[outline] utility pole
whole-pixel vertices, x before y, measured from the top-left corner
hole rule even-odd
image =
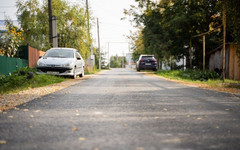
[[[207,36],[203,35],[203,70],[205,73],[205,37]]]
[[[87,19],[88,31],[88,35],[90,35],[89,32],[90,34],[90,30],[89,19],[89,11],[88,4],[88,0],[86,0],[86,7]]]
[[[99,22],[97,17],[97,28],[98,38],[98,42],[99,56],[99,70],[101,70],[101,54],[100,45],[100,41],[99,28]]]
[[[57,17],[56,16],[52,16],[52,23],[53,27],[52,28],[52,37],[53,45],[51,46],[55,47],[58,47],[58,41],[57,26]]]
[[[192,66],[193,53],[192,50],[192,38],[191,36],[190,41],[189,51],[190,57],[190,69],[194,68]]]
[[[222,58],[222,71],[223,83],[225,80],[225,54],[226,44],[225,46],[226,42],[226,13],[225,6],[223,6],[223,14],[222,18],[223,16],[222,20],[223,24],[222,22],[223,26],[223,43]]]
[[[109,41],[108,43],[108,58],[109,62],[108,66],[109,64],[109,70],[110,68],[110,55],[109,51],[110,53],[109,48]]]
[[[87,24],[88,36],[88,40],[90,40],[90,28],[89,15],[89,9],[88,0],[86,0],[86,10],[87,20]],[[88,43],[88,48],[90,49],[91,55],[93,55],[93,51],[90,45],[90,43]]]
[[[48,4],[49,18],[49,42],[52,47],[53,41],[52,36],[53,38],[52,31],[52,4],[51,0],[48,0]]]
[[[122,68],[124,68],[124,52],[123,50],[122,62]]]

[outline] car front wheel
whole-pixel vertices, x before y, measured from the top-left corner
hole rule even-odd
[[[76,68],[75,66],[73,70],[73,74],[72,78],[75,79],[77,78],[76,69]]]

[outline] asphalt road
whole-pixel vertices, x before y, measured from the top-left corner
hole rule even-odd
[[[202,150],[206,149],[221,150],[236,150],[240,149],[240,98],[234,95],[205,90],[193,87],[189,87],[181,84],[146,75],[133,71],[125,69],[114,69],[112,70],[103,72],[93,78],[81,82],[68,88],[32,101],[24,105],[18,106],[19,110],[10,110],[5,114],[0,114],[0,149],[3,150],[108,150]]]

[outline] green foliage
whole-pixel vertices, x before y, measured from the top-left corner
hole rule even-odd
[[[35,68],[31,68],[25,67],[15,71],[14,73],[9,76],[0,75],[0,93],[1,95],[4,94],[16,92],[20,90],[27,89],[28,87],[32,88],[39,87],[55,83],[57,83],[67,80],[63,78],[50,75],[38,75],[36,74],[36,70]]]
[[[10,57],[14,57],[16,55],[18,48],[22,43],[23,39],[22,35],[24,31],[13,25],[13,24],[10,20],[6,19],[5,24],[6,22],[6,28],[7,32],[2,34],[4,35],[2,36],[0,36],[0,55],[4,55]]]
[[[122,63],[126,64],[124,63],[126,63],[126,58],[125,57],[121,57],[116,55],[117,56],[111,56],[110,61],[110,67],[113,68],[121,68],[123,64]]]
[[[213,80],[218,79],[220,79],[220,75],[213,71],[205,71],[205,72],[198,70],[185,70],[187,71],[181,70],[168,71],[166,70],[161,70],[156,73],[156,74],[169,78],[176,79],[180,79],[196,81],[198,80],[201,81],[208,81],[209,79]]]
[[[84,68],[85,71],[84,72],[85,75],[95,74],[99,72],[100,70],[96,68],[96,66],[94,66],[94,68],[91,70],[87,68]]]
[[[90,54],[90,46],[92,43],[92,38],[88,35],[87,17],[85,9],[76,4],[71,5],[65,0],[52,0],[52,8],[53,16],[57,16],[57,30],[59,37],[59,47],[69,47],[73,48],[78,49],[84,59]],[[28,0],[26,1],[20,0],[17,1],[18,13],[22,15],[19,18],[21,26],[25,32],[24,33],[24,44],[28,44],[34,47],[44,51],[50,48],[51,46],[49,43],[49,28],[48,23],[49,25],[48,16],[48,1],[46,0],[43,1],[43,5],[40,5],[37,0]]]
[[[220,75],[215,72],[207,71],[205,73],[201,71],[197,70],[185,70],[187,71],[179,70],[169,71],[159,70],[156,74],[163,77],[172,79],[177,80],[183,81],[189,83],[193,83],[198,85],[200,82],[201,86],[202,84],[207,85],[211,87],[222,87],[226,89],[232,89],[237,88],[235,89],[240,89],[240,82],[235,80],[232,80],[226,79],[223,84],[223,82]]]
[[[130,38],[132,41],[133,57],[139,55],[139,51],[142,54],[154,54],[158,60],[163,60],[168,59],[173,56],[178,60],[184,56],[186,56],[188,65],[189,67],[189,50],[191,37],[211,31],[222,24],[222,17],[221,19],[223,5],[225,5],[227,14],[227,42],[231,42],[235,41],[236,43],[240,41],[239,30],[240,24],[238,20],[240,19],[240,8],[238,0],[228,1],[211,0],[205,1],[193,0],[189,1],[181,0],[174,0],[170,1],[164,0],[156,2],[152,2],[148,0],[134,0],[138,3],[138,7],[132,6],[130,10],[125,10],[124,13],[130,16],[130,21],[136,23],[136,26],[141,26],[140,30],[142,34],[137,34],[139,38]],[[206,54],[217,47],[222,44],[222,33],[221,29],[206,35]],[[202,68],[202,56],[203,58],[202,49],[202,36],[191,39],[194,50],[194,58],[193,65],[198,68]],[[143,45],[143,50],[139,48],[138,49],[139,41]]]

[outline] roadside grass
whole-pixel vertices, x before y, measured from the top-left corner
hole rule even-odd
[[[211,87],[215,87],[230,88],[240,89],[240,82],[235,80],[226,79],[224,83],[223,82],[220,75],[215,72],[211,71],[207,71],[205,72],[198,70],[184,70],[186,71],[180,70],[176,70],[170,71],[160,70],[155,73],[155,74],[163,77],[175,80],[178,80],[191,83],[201,84],[206,85]]]
[[[85,75],[89,75],[97,73],[101,70],[98,69],[93,68],[95,69],[89,69],[85,68],[84,73]]]
[[[18,70],[17,70],[12,74],[10,76],[0,75],[0,94],[2,95],[12,93],[16,93],[16,92],[30,88],[33,88],[40,87],[56,83],[58,83],[68,80],[65,78],[59,77],[51,75],[40,75],[36,74],[36,70],[35,68],[31,68],[25,67]]]
[[[109,70],[111,69],[101,69],[101,70],[97,69],[94,67],[94,69],[89,69],[85,68],[84,73],[85,71],[85,75],[95,74],[101,71],[102,70]]]

